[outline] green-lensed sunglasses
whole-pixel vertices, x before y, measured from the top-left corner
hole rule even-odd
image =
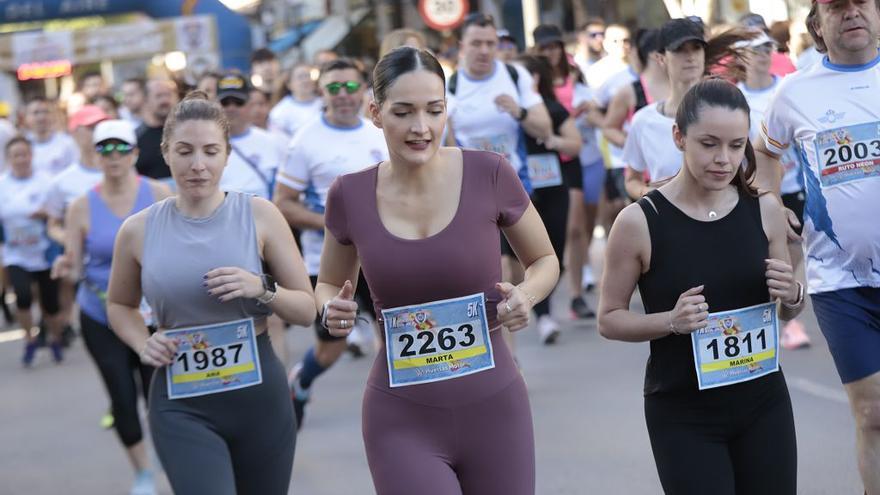
[[[134,148],[131,144],[125,143],[108,143],[96,145],[95,150],[100,154],[104,156],[109,156],[112,152],[117,151],[122,155],[126,155],[130,153]]]
[[[337,95],[343,87],[345,89],[347,94],[353,94],[358,91],[361,87],[362,83],[355,81],[349,81],[345,82],[333,82],[326,85],[325,87],[331,95]]]

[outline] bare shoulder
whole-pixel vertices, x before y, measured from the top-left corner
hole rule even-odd
[[[273,202],[258,196],[251,196],[250,199],[252,210],[256,218],[267,219],[276,215],[280,215],[280,212]]]
[[[153,179],[146,179],[147,181],[154,199],[157,202],[169,197],[173,195],[171,188],[167,185],[163,183]]]
[[[648,226],[645,214],[638,203],[634,202],[625,207],[616,218],[612,228],[612,233],[616,230],[632,234],[635,233],[641,233],[648,234]]]
[[[87,195],[82,195],[72,201],[68,208],[68,218],[77,221],[84,218],[88,218],[84,215],[87,215],[89,210],[88,197]]]

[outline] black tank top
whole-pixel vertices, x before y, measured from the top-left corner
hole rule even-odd
[[[769,256],[769,243],[762,226],[759,199],[741,191],[738,203],[730,213],[721,219],[705,222],[693,219],[677,208],[655,189],[647,195],[651,202],[643,198],[638,202],[647,219],[651,243],[650,269],[639,278],[639,289],[646,313],[658,313],[672,310],[681,294],[691,288],[704,284],[703,294],[711,312],[739,309],[768,302],[770,298],[765,277],[765,261]],[[670,335],[650,342],[651,351],[646,370],[644,395],[683,390],[698,391],[691,340],[689,335]]]

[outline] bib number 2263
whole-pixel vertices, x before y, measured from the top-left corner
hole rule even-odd
[[[494,368],[494,358],[490,341],[483,294],[476,294],[471,296],[391,309],[382,311],[384,321],[390,386],[397,387],[450,379]]]

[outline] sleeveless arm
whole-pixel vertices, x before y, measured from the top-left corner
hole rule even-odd
[[[761,220],[763,228],[768,240],[770,261],[768,263],[768,274],[773,273],[772,279],[768,276],[767,282],[771,297],[776,297],[791,304],[797,297],[797,283],[794,275],[795,269],[789,265],[791,264],[786,233],[787,225],[783,207],[778,198],[774,194],[766,193],[759,197]],[[802,311],[803,303],[794,308],[784,305],[780,306],[780,319],[789,320],[794,318]],[[782,295],[787,293],[787,297]]]
[[[633,107],[632,101],[632,85],[621,88],[614,96],[609,105],[602,128],[602,133],[607,141],[619,147],[624,147],[627,139],[627,132],[623,130],[624,124],[631,108]]]
[[[650,259],[650,237],[647,220],[639,205],[635,203],[626,207],[616,219],[610,232],[606,248],[606,258],[599,304],[598,319],[598,326],[600,334],[607,339],[631,342],[641,342],[663,337],[669,334],[670,313],[639,314],[630,310],[630,302],[641,274],[648,270]]]
[[[107,299],[107,313],[110,326],[120,339],[138,354],[144,349],[149,333],[139,310],[142,295],[141,276],[141,263],[139,259],[138,246],[143,244],[144,232],[146,220],[146,210],[125,220],[115,240]]]

